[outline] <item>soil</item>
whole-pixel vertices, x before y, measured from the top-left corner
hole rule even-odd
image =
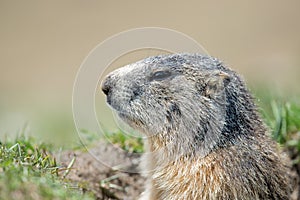
[[[144,189],[143,186],[145,182],[145,178],[138,173],[138,164],[140,160],[140,156],[135,154],[129,153],[116,146],[103,142],[101,142],[87,151],[78,150],[76,151],[66,151],[61,154],[58,159],[61,164],[66,168],[75,156],[76,159],[69,173],[64,177],[71,182],[70,183],[75,184],[75,188],[81,188],[85,192],[90,192],[94,194],[97,199],[103,199],[107,200],[114,199],[121,199],[130,200],[137,199]],[[292,174],[295,181],[294,189],[291,199],[294,200],[300,200],[300,184],[299,180],[300,168],[300,164],[293,166]],[[293,153],[289,152],[290,156],[293,157]],[[66,170],[61,174],[62,177]]]
[[[87,151],[78,150],[76,151],[69,151],[63,152],[60,156],[59,161],[64,167],[68,166],[71,160],[75,157],[76,159],[70,171],[65,178],[71,182],[77,184],[77,187],[82,188],[83,192],[91,192],[95,195],[96,199],[121,199],[130,200],[137,199],[140,194],[142,193],[145,180],[139,173],[133,173],[138,171],[138,164],[141,156],[135,154],[129,153],[119,148],[103,142],[100,142],[98,145],[91,148]]]

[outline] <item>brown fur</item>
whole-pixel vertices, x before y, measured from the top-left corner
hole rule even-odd
[[[189,155],[183,156],[163,166],[156,167],[150,170],[148,176],[152,177],[152,193],[155,194],[151,199],[205,199],[259,199],[288,199],[289,189],[282,186],[289,185],[288,180],[282,177],[282,174],[286,174],[288,169],[279,159],[277,154],[273,152],[274,147],[270,147],[271,142],[266,138],[253,138],[253,141],[248,140],[246,144],[242,144],[218,150],[210,154],[204,158],[199,158]],[[154,157],[147,161],[155,165],[156,161]],[[265,177],[266,173],[270,177]],[[271,190],[273,194],[268,194]],[[158,156],[162,156],[160,153]]]

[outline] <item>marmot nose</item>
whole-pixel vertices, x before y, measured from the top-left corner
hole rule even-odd
[[[104,94],[108,96],[111,90],[112,86],[112,80],[111,75],[108,75],[103,81],[101,87],[102,90]]]
[[[107,95],[108,95],[111,89],[111,86],[109,85],[107,80],[105,80],[102,84],[101,88],[104,94]]]

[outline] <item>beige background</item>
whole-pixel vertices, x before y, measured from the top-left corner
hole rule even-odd
[[[22,120],[28,120],[32,127],[44,127],[33,129],[38,133],[52,140],[54,132],[63,135],[74,135],[75,130],[72,122],[71,103],[72,87],[76,73],[82,61],[95,46],[107,38],[122,31],[133,28],[149,26],[161,27],[173,29],[189,35],[203,45],[210,54],[223,60],[233,68],[243,74],[249,85],[253,88],[269,85],[277,91],[286,91],[291,94],[299,94],[300,50],[300,1],[295,0],[283,1],[261,1],[257,0],[247,1],[125,1],[95,1],[73,0],[66,1],[58,0],[44,1],[30,0],[22,1],[0,0],[0,127],[0,133],[13,134],[20,125]]]

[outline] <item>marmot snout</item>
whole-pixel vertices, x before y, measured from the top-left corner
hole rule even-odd
[[[259,115],[253,99],[240,76],[217,59],[197,54],[175,54],[151,57],[116,70],[108,75],[102,85],[102,90],[107,96],[108,103],[126,123],[148,136],[147,143],[147,151],[152,152],[144,158],[144,165],[148,170],[148,183],[141,199],[260,199],[289,199],[290,188],[288,174],[288,168],[281,158],[275,143],[268,136],[268,132]]]

